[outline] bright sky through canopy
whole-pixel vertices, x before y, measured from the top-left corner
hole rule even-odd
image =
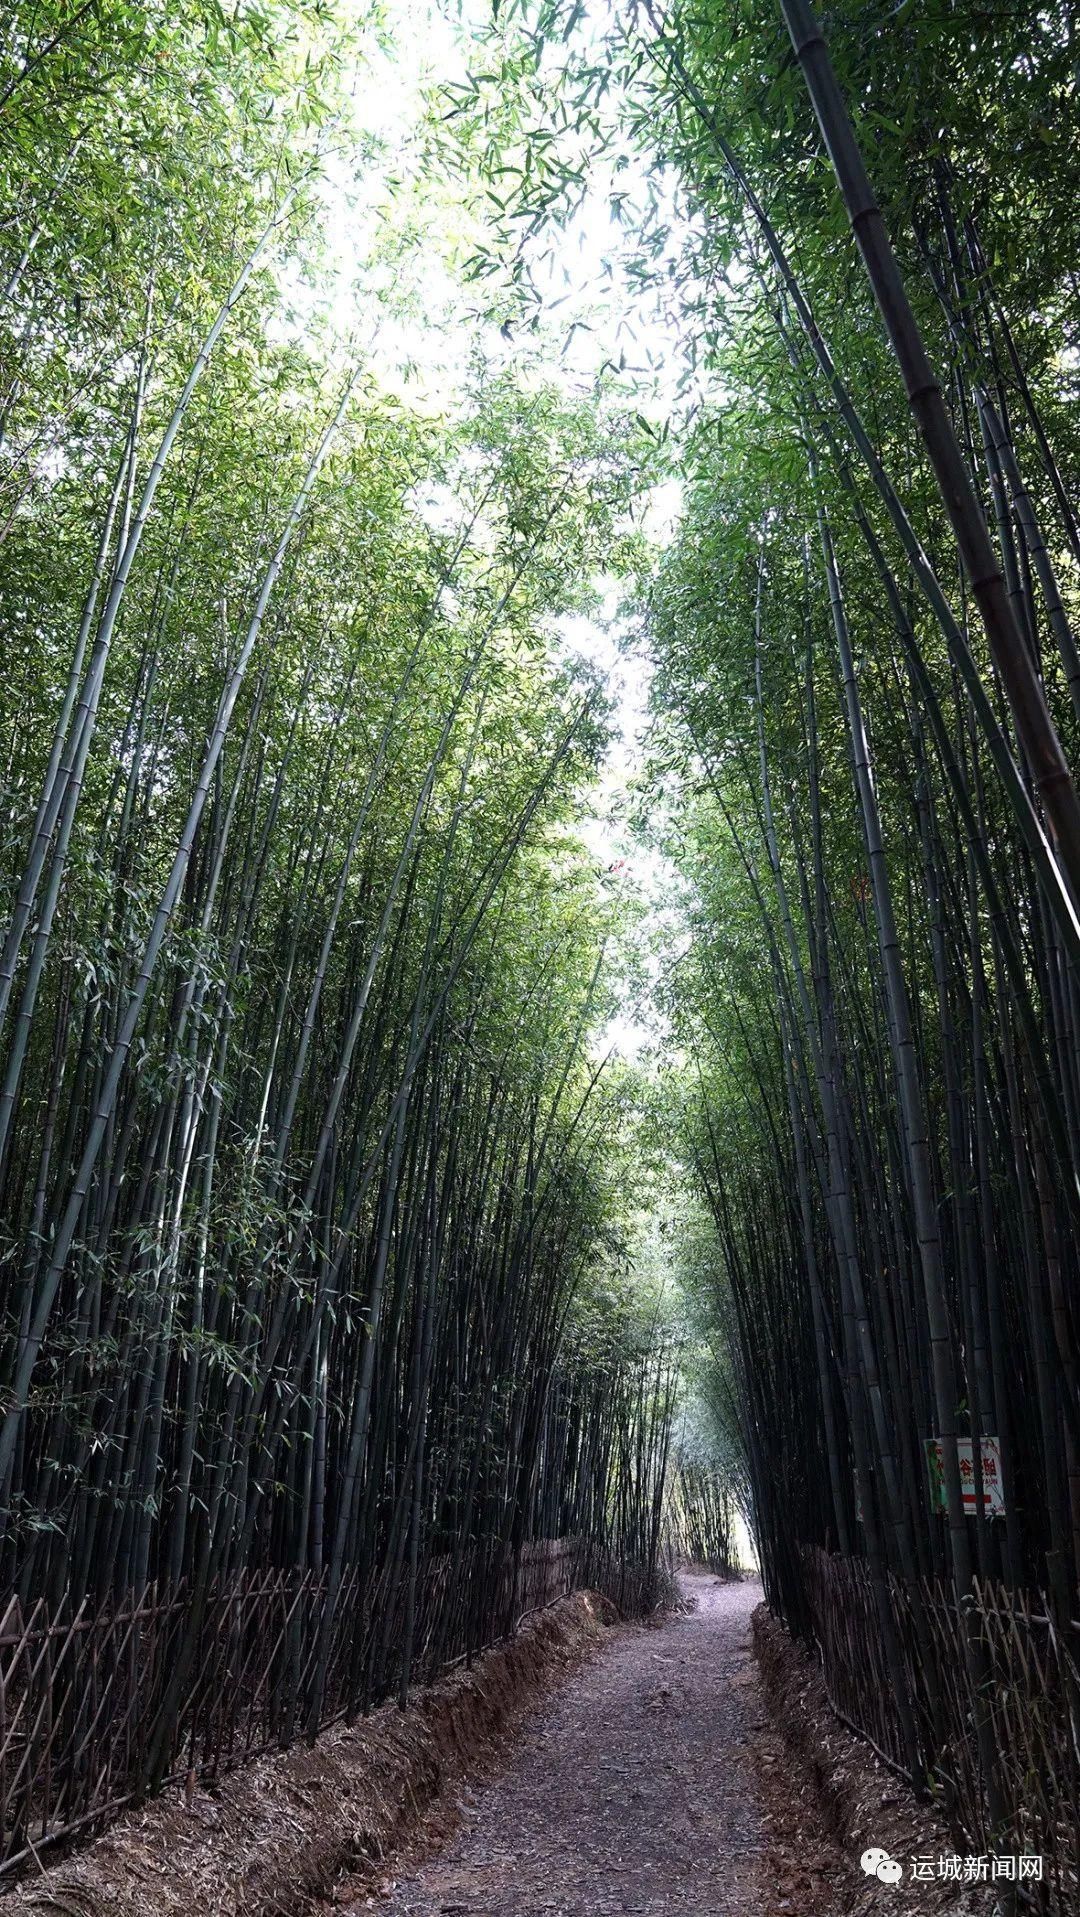
[[[483,217],[449,182],[438,190],[420,162],[425,114],[441,88],[461,83],[482,52],[473,34],[491,28],[490,8],[463,6],[459,20],[426,0],[389,0],[386,46],[374,50],[352,87],[356,129],[374,144],[373,157],[356,178],[344,163],[328,165],[327,235],[335,286],[328,317],[339,338],[355,337],[383,386],[439,413],[452,410],[479,349],[488,368],[517,367],[526,384],[531,376],[563,383],[570,394],[592,394],[602,380],[614,381],[644,416],[664,420],[685,393],[687,371],[679,331],[655,292],[625,271],[627,228],[611,211],[615,190],[629,209],[646,187],[640,159],[627,148],[613,156],[591,170],[581,204],[563,231],[534,259],[532,280],[540,298],[536,330],[523,333],[484,317],[484,287],[464,285],[459,269]],[[648,665],[639,650],[630,650],[614,582],[597,580],[603,613],[559,622],[555,641],[601,668],[614,699],[616,736],[585,839],[600,871],[642,892],[652,920],[675,876],[658,852],[632,845],[622,821],[648,723]],[[637,505],[644,531],[660,546],[670,534],[681,506],[681,484],[674,476],[651,488]],[[655,1036],[631,1007],[614,1019],[599,1046],[635,1058]]]

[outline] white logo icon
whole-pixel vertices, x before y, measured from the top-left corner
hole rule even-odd
[[[869,1876],[875,1876],[884,1883],[895,1884],[901,1881],[903,1872],[901,1864],[892,1859],[884,1849],[874,1846],[864,1851],[860,1859],[862,1871]]]

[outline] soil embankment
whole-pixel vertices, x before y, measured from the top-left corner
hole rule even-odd
[[[511,1641],[484,1654],[472,1671],[458,1670],[420,1694],[405,1712],[388,1705],[354,1726],[338,1725],[323,1733],[316,1745],[264,1757],[229,1775],[213,1790],[171,1790],[139,1811],[129,1813],[87,1849],[17,1889],[3,1901],[4,1917],[297,1917],[317,1906],[346,1870],[376,1872],[380,1860],[410,1842],[434,1805],[447,1801],[464,1774],[500,1748],[525,1712],[601,1647],[617,1614],[606,1598],[580,1592],[534,1616]]]

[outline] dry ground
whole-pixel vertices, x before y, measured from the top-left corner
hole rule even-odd
[[[757,1583],[722,1584],[706,1576],[684,1580],[695,1607],[658,1627],[626,1627],[527,1725],[502,1776],[466,1796],[461,1827],[442,1853],[382,1895],[359,1900],[351,1910],[391,1917],[536,1917],[760,1917],[775,1907],[751,1741],[763,1718],[750,1646],[750,1616],[761,1595]]]

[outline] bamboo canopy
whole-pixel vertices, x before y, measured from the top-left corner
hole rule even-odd
[[[840,0],[818,19],[805,0],[640,0],[597,17],[571,0],[526,0],[450,25],[456,61],[429,93],[394,30],[352,8],[20,3],[0,30],[0,749],[0,1654],[45,1722],[55,1644],[142,1642],[154,1710],[123,1791],[161,1783],[187,1741],[305,1735],[498,1636],[524,1593],[595,1575],[654,1602],[663,1547],[730,1569],[735,1511],[749,1517],[769,1606],[820,1651],[834,1706],[983,1848],[1039,1830],[1060,1912],[1075,1907],[1080,1593],[1080,207],[1074,137],[1078,25],[1066,0],[985,9]],[[237,1656],[281,1641],[233,1725],[206,1716],[207,1646],[235,1599]],[[74,1763],[51,1810],[15,1790],[0,1862],[25,1854],[34,1816],[93,1818]],[[604,678],[605,647],[633,678],[635,744]],[[49,1751],[79,1750],[89,1693],[74,1687]],[[404,72],[417,99],[408,138],[379,117]]]

